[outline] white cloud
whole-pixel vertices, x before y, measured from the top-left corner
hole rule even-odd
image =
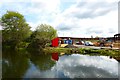
[[[25,0],[27,1],[21,0],[22,1],[18,0],[19,1],[14,0],[6,1],[7,0],[2,0],[1,3],[3,4],[0,4],[0,8],[4,8],[0,10],[2,10],[2,14],[0,14],[1,17],[3,13],[4,15],[7,10],[17,11],[24,15],[27,19],[28,21],[26,22],[30,23],[30,25],[32,28],[32,30],[36,30],[35,29],[39,24],[44,23],[49,24],[53,24],[48,21],[51,21],[52,22],[58,13],[59,11],[60,0],[29,0],[31,1]]]
[[[112,36],[117,33],[118,27],[118,17],[117,6],[117,2],[112,2],[112,0],[109,4],[106,0],[106,3],[105,1],[99,2],[91,2],[91,4],[87,2],[85,4],[87,5],[83,5],[79,7],[77,5],[79,4],[75,4],[70,7],[63,12],[60,17],[57,17],[55,23],[57,23],[58,27],[56,27],[58,30],[63,29],[61,30],[66,29],[68,29],[68,31],[64,32],[66,31],[60,31],[58,32],[62,34],[59,36],[64,36],[65,33],[67,35],[65,36],[82,37],[91,37],[91,35],[96,36],[101,36],[105,37]],[[88,31],[92,31],[91,33],[87,32],[88,29],[91,29]],[[110,32],[111,28],[113,30],[112,33]],[[99,3],[101,4],[103,5],[99,5]],[[80,35],[81,34],[83,35]]]
[[[63,36],[82,37],[91,37],[91,35],[96,36],[102,36],[106,37],[108,36],[112,36],[117,33],[118,29],[118,18],[117,5],[118,0],[102,0],[98,1],[94,0],[85,1],[79,0],[65,0],[67,1],[61,0],[29,0],[24,1],[24,0],[19,1],[11,0],[2,0],[0,6],[0,8],[2,8],[1,6],[7,6],[0,10],[2,10],[2,13],[4,9],[7,10],[13,10],[18,11],[24,15],[27,18],[28,22],[32,28],[32,30],[36,30],[35,29],[39,24],[44,23],[51,25],[57,29],[59,34],[57,35],[59,36]],[[69,7],[65,8],[62,12],[61,7],[62,6],[63,8],[67,5],[63,4],[65,2],[69,4],[70,2],[74,2],[74,3],[69,5]],[[14,7],[15,6],[17,7]],[[112,30],[114,31],[111,31]]]
[[[108,78],[113,77],[117,77],[118,75],[118,69],[114,67],[117,67],[118,66],[118,62],[113,59],[109,59],[109,57],[101,56],[102,57],[97,56],[99,57],[94,56],[90,57],[92,56],[85,56],[77,54],[74,54],[70,56],[63,56],[59,58],[59,60],[54,68],[56,68],[59,73],[59,71],[62,72],[66,77],[75,78],[97,78],[99,74],[99,77],[103,78],[107,77],[106,78],[110,77]],[[108,66],[109,64],[114,64],[109,66]],[[99,64],[98,62],[99,60]]]

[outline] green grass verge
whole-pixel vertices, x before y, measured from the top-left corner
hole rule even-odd
[[[44,51],[47,53],[56,53],[54,52],[60,53],[73,54],[74,53],[86,55],[87,54],[93,56],[97,55],[98,56],[102,56],[100,55],[105,56],[109,56],[116,57],[120,57],[120,50],[116,50],[104,49],[98,49],[84,48],[61,48],[47,47],[49,48],[44,48]]]

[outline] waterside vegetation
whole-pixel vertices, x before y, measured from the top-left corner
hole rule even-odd
[[[7,11],[6,14],[3,15],[0,19],[0,24],[2,27],[2,49],[10,48],[14,50],[18,50],[22,48],[26,49],[26,48],[37,50],[44,48],[49,44],[47,43],[50,43],[53,38],[57,37],[57,31],[51,26],[47,24],[41,24],[37,26],[36,30],[33,31],[29,29],[32,27],[27,23],[23,15],[17,12],[11,11]]]
[[[51,53],[55,52],[58,53],[71,54],[73,53],[86,55],[97,56],[107,56],[116,57],[120,57],[120,50],[106,49],[98,49],[84,48],[61,48],[57,47],[59,48],[48,47],[43,50],[47,53]]]

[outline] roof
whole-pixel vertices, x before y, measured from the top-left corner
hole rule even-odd
[[[113,36],[117,36],[120,35],[120,33],[116,34]]]

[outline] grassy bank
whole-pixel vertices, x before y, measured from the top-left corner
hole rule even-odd
[[[74,53],[86,55],[87,54],[93,56],[95,55],[100,56],[101,55],[106,56],[119,57],[120,57],[120,50],[116,50],[104,49],[97,49],[83,48],[59,48],[47,47],[49,48],[44,48],[44,51],[47,53],[55,53],[55,52],[59,53],[72,54]]]

